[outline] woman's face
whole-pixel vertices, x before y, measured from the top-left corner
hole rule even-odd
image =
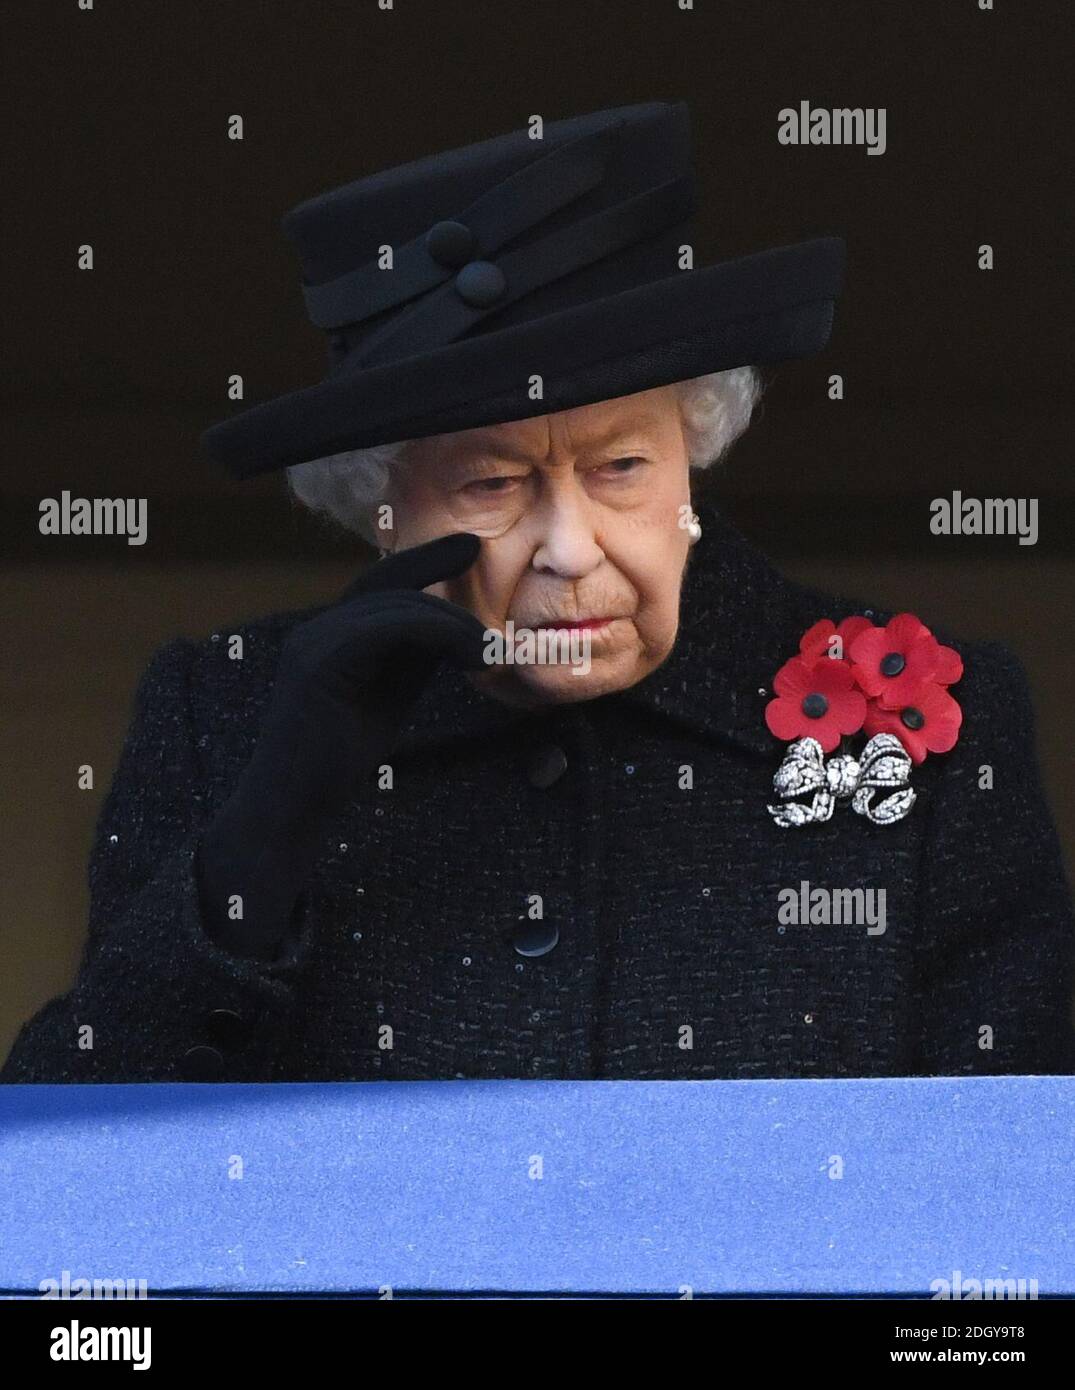
[[[689,545],[686,523],[691,518],[688,457],[675,388],[669,386],[548,415],[407,443],[393,472],[388,498],[395,530],[385,536],[391,550],[410,547],[454,531],[470,531],[483,539],[479,557],[463,576],[430,587],[428,591],[471,610],[486,628],[503,632],[511,619],[518,651],[521,632],[578,625],[557,662],[494,665],[474,678],[488,693],[510,703],[528,705],[583,700],[632,686],[654,670],[671,652],[677,634],[680,591]]]

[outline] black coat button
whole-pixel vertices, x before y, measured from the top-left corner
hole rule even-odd
[[[515,950],[519,955],[530,958],[543,956],[552,951],[559,941],[559,930],[553,923],[541,920],[523,922],[513,933],[512,943]]]
[[[207,1082],[220,1080],[224,1072],[224,1060],[222,1054],[215,1048],[199,1045],[188,1050],[179,1061],[179,1072],[185,1080]]]
[[[251,1029],[247,1020],[234,1010],[226,1009],[214,1009],[206,1017],[206,1034],[210,1042],[220,1048],[229,1049],[240,1047],[249,1040]]]
[[[473,260],[463,267],[454,279],[456,291],[466,304],[479,308],[487,308],[498,302],[506,294],[507,282],[504,273],[498,266],[489,261]]]
[[[473,233],[465,224],[451,220],[444,220],[433,225],[426,234],[425,243],[427,250],[434,260],[446,267],[458,267],[464,265],[472,258],[475,245]]]
[[[563,774],[567,767],[567,758],[563,748],[554,744],[544,744],[536,750],[530,760],[527,774],[529,782],[535,787],[544,789],[553,785]]]

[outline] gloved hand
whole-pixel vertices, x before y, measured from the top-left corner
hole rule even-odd
[[[271,704],[257,747],[234,792],[203,835],[195,860],[204,926],[217,943],[236,954],[272,960],[288,930],[299,895],[331,823],[370,774],[387,759],[412,706],[443,657],[464,669],[488,669],[484,660],[485,628],[468,610],[421,591],[433,583],[463,574],[481,549],[479,537],[461,531],[393,555],[370,566],[337,603],[294,629],[283,645]],[[242,920],[229,920],[228,899],[237,894],[243,899]]]

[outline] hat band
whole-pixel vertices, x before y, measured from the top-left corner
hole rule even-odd
[[[508,242],[599,185],[604,179],[611,141],[625,123],[622,118],[609,126],[576,138],[534,160],[481,195],[448,223],[441,222],[396,250],[392,273],[388,274],[374,262],[356,268],[329,282],[302,286],[309,319],[319,328],[334,328],[358,322],[413,298],[448,279],[458,266],[438,259],[430,250],[430,235],[443,228],[450,227],[469,244],[460,261],[488,257]]]
[[[471,261],[456,274],[452,283],[441,285],[344,354],[328,374],[333,377],[440,347],[454,341],[481,320],[539,288],[689,219],[696,206],[694,178],[688,174],[657,186],[493,261]]]

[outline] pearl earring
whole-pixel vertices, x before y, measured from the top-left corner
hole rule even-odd
[[[701,538],[702,530],[700,522],[697,514],[692,514],[692,517],[686,528],[690,544],[693,545]]]

